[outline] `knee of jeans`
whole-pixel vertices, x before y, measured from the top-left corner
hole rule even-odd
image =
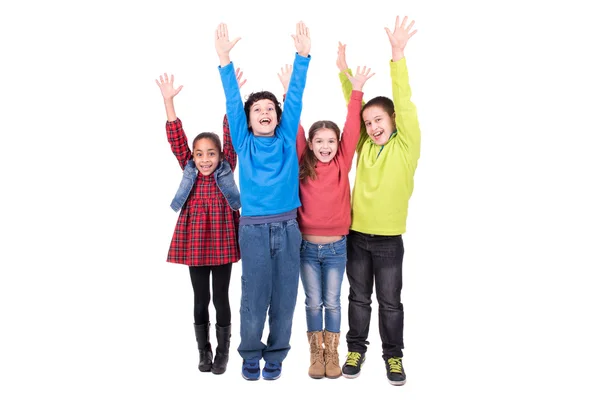
[[[331,303],[325,302],[324,307],[328,312],[340,312],[341,310],[341,305],[339,302],[335,303]]]
[[[323,307],[323,302],[315,298],[307,297],[305,301],[305,305],[307,310],[321,310]]]

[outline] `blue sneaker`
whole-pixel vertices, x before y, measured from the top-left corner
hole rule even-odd
[[[242,375],[244,379],[249,380],[258,380],[260,377],[260,365],[258,359],[251,360],[243,360],[242,371]]]
[[[266,361],[265,365],[263,369],[262,374],[262,375],[265,380],[275,380],[279,378],[281,374],[282,364],[283,363],[277,362],[274,363]]]

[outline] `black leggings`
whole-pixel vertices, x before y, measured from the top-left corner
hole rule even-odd
[[[211,296],[210,292],[209,281],[210,274],[212,273],[213,304],[216,312],[216,319],[217,325],[223,327],[231,325],[231,312],[229,300],[229,287],[232,267],[232,263],[215,266],[209,266],[189,267],[192,284],[194,292],[194,320],[195,324],[202,325],[209,322],[209,305]]]

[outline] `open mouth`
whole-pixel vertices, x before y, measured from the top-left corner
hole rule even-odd
[[[373,137],[374,139],[378,139],[383,133],[383,131],[378,131],[380,132],[373,133]]]
[[[208,164],[210,165],[202,165],[200,166],[201,170],[205,171],[209,171],[212,167],[212,164]]]
[[[320,154],[322,157],[328,157],[332,154],[331,153],[330,151],[324,152],[326,151],[321,151]]]
[[[263,118],[259,120],[259,123],[262,125],[269,125],[271,123],[271,119],[269,118]]]

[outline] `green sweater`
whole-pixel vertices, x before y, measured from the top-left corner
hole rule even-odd
[[[352,220],[350,229],[367,234],[384,235],[399,235],[405,233],[409,199],[412,195],[414,184],[414,175],[420,155],[420,130],[415,106],[410,99],[411,92],[405,58],[395,62],[390,61],[390,68],[395,115],[396,131],[384,146],[377,145],[369,138],[363,125],[361,129],[361,137],[357,146],[357,161],[356,174],[352,197]],[[342,71],[339,75],[347,104],[353,87]]]

